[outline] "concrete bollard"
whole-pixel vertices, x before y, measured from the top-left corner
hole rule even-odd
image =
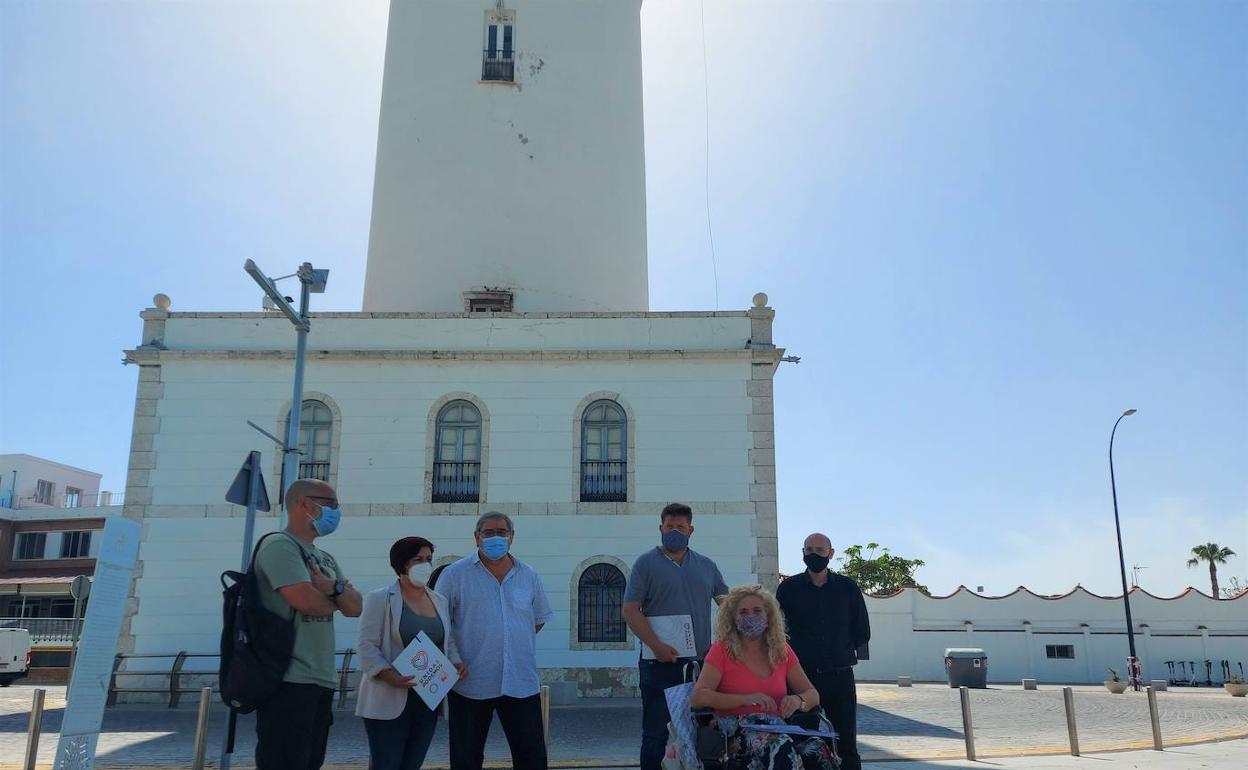
[[[29,719],[27,746],[22,770],[35,770],[41,731],[46,690],[37,687],[33,693],[32,706]]]
[[[960,686],[959,691],[965,742],[966,759],[970,761],[975,761],[976,757],[971,710],[969,696],[969,689],[964,686]]]
[[[196,729],[193,746],[192,770],[204,770],[208,724],[211,710],[211,702],[213,698],[213,687],[202,687],[199,706]]]
[[[1160,724],[1158,707],[1156,697],[1156,691],[1151,686],[1146,689],[1148,701],[1153,740],[1153,750],[1160,751],[1164,750]]]
[[[1021,679],[1023,690],[1037,690],[1037,680],[1033,678],[1025,678]]]
[[[898,676],[897,687],[912,687],[913,682],[911,676]]]
[[[1070,686],[1062,688],[1070,748],[1070,754],[1073,756],[1080,756],[1080,751],[1077,730],[1076,718],[1073,694],[1073,690]]]
[[[550,689],[548,685],[542,685],[540,688],[540,699],[544,739],[545,745],[549,748],[550,730],[550,720],[549,716],[550,698]]]
[[[1150,684],[1152,688],[1156,691],[1168,691],[1168,680],[1151,680]]]

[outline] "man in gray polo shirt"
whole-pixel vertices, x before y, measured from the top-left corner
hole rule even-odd
[[[661,512],[661,545],[645,552],[635,561],[625,590],[622,613],[630,629],[655,654],[652,660],[643,655],[639,663],[639,684],[642,697],[643,719],[640,770],[659,770],[665,749],[669,716],[664,689],[683,683],[684,666],[690,661],[704,659],[711,642],[711,602],[718,603],[729,590],[717,565],[710,559],[688,548],[689,538],[693,532],[691,507],[680,503],[670,503]],[[657,636],[648,618],[688,614],[692,621],[696,652],[694,657],[679,657],[680,651]]]

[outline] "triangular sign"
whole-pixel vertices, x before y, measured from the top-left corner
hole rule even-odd
[[[258,496],[255,502],[257,510],[267,512],[271,509],[266,487],[260,467],[252,468],[251,455],[249,454],[226,493],[225,498],[227,502],[247,506],[252,471],[259,474]]]

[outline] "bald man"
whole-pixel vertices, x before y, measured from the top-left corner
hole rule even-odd
[[[829,571],[828,566],[834,551],[829,537],[822,533],[813,533],[804,540],[803,559],[807,570],[787,578],[779,586],[776,595],[784,615],[792,648],[820,695],[820,702],[837,732],[837,749],[842,761],[842,770],[861,770],[861,762],[856,745],[856,687],[852,668],[857,662],[857,650],[870,640],[869,620],[862,591],[852,579]]]
[[[284,531],[266,537],[257,550],[255,565],[261,602],[266,609],[293,622],[296,634],[291,659],[278,692],[257,709],[257,742],[255,755],[257,770],[318,770],[324,761],[329,729],[332,719],[332,700],[337,684],[333,619],[335,613],[357,618],[362,610],[362,595],[346,579],[333,556],[315,545],[315,541],[335,532],[342,514],[335,490],[326,482],[305,479],[294,482],[284,496],[288,522]]]

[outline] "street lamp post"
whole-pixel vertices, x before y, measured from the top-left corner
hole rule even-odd
[[[308,262],[303,263],[295,274],[301,282],[300,306],[297,312],[276,288],[276,281],[267,277],[253,261],[248,259],[243,268],[264,291],[271,303],[289,319],[297,331],[293,392],[286,437],[283,447],[283,467],[281,485],[281,499],[284,500],[285,492],[299,476],[299,451],[298,446],[307,337],[310,330],[309,309],[310,294],[325,292],[329,271],[325,269],[316,269]]]
[[[1134,690],[1139,691],[1141,687],[1140,665],[1136,652],[1132,617],[1128,589],[1127,578],[1116,494],[1116,485],[1113,466],[1113,443],[1117,428],[1122,419],[1135,413],[1137,409],[1131,408],[1124,411],[1114,424],[1109,445],[1109,461],[1111,480],[1111,492],[1113,501],[1115,525],[1119,558],[1126,627],[1129,650],[1127,665],[1128,681]]]

